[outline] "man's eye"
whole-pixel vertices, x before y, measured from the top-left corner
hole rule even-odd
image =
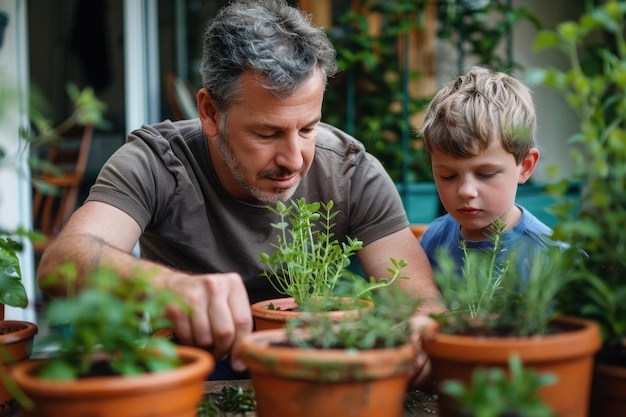
[[[438,176],[443,180],[446,181],[454,179],[457,176],[453,174],[448,174],[450,175],[442,175]]]
[[[276,137],[278,133],[276,132],[272,132],[274,133],[264,134],[258,133],[258,136],[263,139],[271,139]]]

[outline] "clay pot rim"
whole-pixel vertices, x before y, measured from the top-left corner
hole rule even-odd
[[[274,318],[295,317],[303,314],[327,314],[331,315],[338,314],[342,314],[347,311],[358,311],[358,309],[356,308],[348,310],[326,311],[311,313],[306,312],[285,310],[285,308],[297,308],[298,306],[293,297],[285,297],[279,298],[269,299],[257,302],[251,305],[253,315],[268,318]],[[363,299],[359,299],[359,303],[361,303],[362,307],[363,308],[373,307],[374,303],[368,300]],[[279,305],[283,310],[269,310],[268,308],[269,304]],[[345,299],[349,299],[349,297],[339,297]]]
[[[62,398],[77,395],[88,395],[117,397],[121,391],[131,395],[136,392],[159,391],[169,390],[169,386],[176,385],[197,375],[204,374],[207,378],[214,368],[215,362],[211,354],[205,350],[189,346],[176,346],[179,354],[185,363],[181,366],[170,371],[148,373],[132,376],[89,377],[71,381],[41,379],[34,375],[34,371],[44,363],[47,359],[39,359],[20,362],[13,367],[11,372],[14,379],[22,389],[38,396],[42,395],[46,397],[55,396]],[[100,394],[105,387],[107,393]],[[67,389],[71,386],[71,392]]]
[[[0,345],[7,345],[20,342],[31,337],[34,337],[38,332],[38,328],[36,324],[29,322],[25,321],[11,320],[2,320],[0,323],[0,327],[5,329],[10,328],[17,328],[18,330],[13,331],[9,333],[4,334],[0,334]]]
[[[479,337],[473,336],[436,333],[427,338],[423,342],[424,349],[432,358],[460,358],[464,361],[472,362],[479,359],[487,362],[491,361],[498,362],[502,360],[496,351],[502,350],[515,351],[522,348],[525,353],[519,352],[523,361],[549,361],[556,357],[563,358],[584,356],[592,352],[597,352],[601,346],[600,331],[596,323],[590,320],[575,317],[559,316],[553,320],[568,326],[571,330],[547,335],[523,337]],[[475,353],[468,351],[468,343],[474,346],[478,346]],[[550,349],[554,353],[547,353]]]
[[[295,347],[270,345],[274,342],[283,342],[287,340],[285,329],[255,331],[242,339],[239,353],[253,376],[255,372],[267,374],[274,373],[290,378],[309,380],[316,380],[315,374],[320,373],[319,369],[330,369],[341,375],[343,369],[357,369],[358,379],[375,379],[408,373],[415,355],[415,346],[409,343],[393,348],[385,348],[364,350],[344,349],[303,349]],[[379,370],[367,370],[379,366],[383,368]]]

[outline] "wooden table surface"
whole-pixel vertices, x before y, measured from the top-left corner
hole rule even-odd
[[[411,391],[406,394],[405,400],[404,417],[438,417],[438,409],[436,399],[432,396],[426,393],[419,391]],[[206,381],[205,383],[204,390],[205,394],[212,393],[217,393],[221,392],[222,388],[230,386],[241,387],[244,389],[250,388],[251,384],[251,380],[231,380],[229,381]]]

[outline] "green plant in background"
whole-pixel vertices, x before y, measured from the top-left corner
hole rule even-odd
[[[45,115],[51,113],[50,106],[46,99],[34,85],[32,88],[29,112],[32,124],[29,131],[25,130],[21,132],[22,138],[29,144],[31,152],[29,159],[29,166],[33,174],[44,172],[54,175],[63,173],[59,168],[51,164],[44,158],[39,157],[37,150],[53,143],[59,144],[63,142],[63,134],[78,126],[92,125],[101,129],[108,129],[109,123],[103,118],[107,105],[98,98],[91,87],[81,89],[73,83],[69,83],[66,88],[72,104],[72,112],[62,121],[55,124]],[[35,187],[51,187],[33,176],[33,183]]]
[[[449,40],[455,44],[458,55],[458,74],[464,73],[467,59],[472,59],[474,65],[484,66],[501,72],[510,73],[516,69],[521,69],[520,65],[514,61],[511,41],[514,27],[522,21],[527,21],[538,29],[542,26],[540,20],[524,7],[513,7],[511,0],[438,0],[438,19],[441,23],[438,33],[438,38],[442,40]],[[505,49],[507,55],[503,56],[498,51],[504,41],[508,42]]]
[[[90,274],[86,279],[85,287],[76,295],[71,290],[77,272],[74,264],[65,264],[57,273],[45,279],[41,287],[58,284],[60,279],[69,284],[67,298],[54,299],[47,304],[44,315],[48,321],[59,328],[34,346],[36,350],[53,347],[56,353],[46,360],[39,373],[39,377],[51,379],[73,379],[101,372],[105,375],[133,375],[149,372],[158,372],[175,368],[182,364],[177,353],[176,344],[167,338],[152,337],[151,329],[166,328],[172,324],[165,317],[166,308],[170,305],[177,305],[186,311],[186,307],[179,297],[172,292],[154,288],[146,274],[139,274],[131,278],[122,278],[113,270],[101,268]]]
[[[626,253],[626,128],[626,42],[624,37],[626,10],[626,2],[609,1],[599,5],[587,1],[586,12],[576,21],[563,22],[553,31],[540,31],[534,46],[536,50],[559,50],[569,59],[569,68],[563,71],[555,68],[538,69],[529,75],[529,82],[542,83],[559,91],[579,118],[579,132],[570,138],[571,147],[570,152],[576,168],[572,180],[582,182],[583,188],[579,199],[571,202],[563,197],[570,181],[564,180],[552,185],[550,190],[558,202],[551,209],[560,222],[554,227],[555,238],[572,243],[589,256],[572,260],[577,278],[560,297],[560,307],[565,313],[589,318],[598,322],[602,328],[604,347],[599,357],[626,365],[625,343],[626,339]]]
[[[418,97],[408,91],[407,80],[417,80],[421,74],[417,71],[403,71],[402,56],[407,52],[399,49],[399,39],[411,31],[423,27],[425,0],[398,0],[385,2],[366,0],[359,3],[362,10],[345,12],[339,19],[339,24],[328,34],[336,49],[339,67],[342,71],[333,79],[329,80],[329,86],[325,95],[323,112],[325,121],[338,127],[353,135],[365,145],[366,149],[380,160],[394,181],[403,181],[403,162],[410,165],[408,181],[432,181],[432,175],[428,161],[423,149],[423,144],[415,134],[416,127],[409,125],[409,115],[414,115],[424,110],[431,97]],[[382,27],[379,33],[374,33],[369,20],[363,10],[380,16]],[[409,147],[403,145],[403,135],[409,135]]]
[[[508,374],[501,368],[477,368],[472,375],[471,383],[467,385],[455,380],[442,381],[442,391],[458,402],[460,406],[460,412],[459,417],[553,417],[553,413],[537,393],[542,386],[553,384],[557,380],[553,374],[536,374],[533,369],[525,369],[521,361],[517,355],[512,355],[509,359],[509,370]]]
[[[468,250],[465,242],[459,242],[464,251],[463,265],[458,265],[443,249],[437,253],[439,267],[435,272],[435,277],[441,291],[444,303],[450,311],[432,316],[440,323],[440,332],[451,334],[478,334],[488,336],[515,336],[522,337],[547,334],[555,330],[550,327],[551,319],[556,315],[555,298],[572,279],[567,262],[571,259],[568,254],[569,250],[556,245],[543,250],[538,250],[533,253],[533,259],[523,264],[522,268],[527,268],[527,279],[521,279],[514,253],[503,253],[500,244],[505,225],[499,218],[492,226],[492,233],[488,236],[493,246],[488,250]]]
[[[14,240],[10,237],[8,232],[0,232],[0,304],[21,308],[25,308],[28,303],[28,299],[25,288],[22,282],[22,277],[19,259],[17,255],[22,249],[22,244]]]
[[[280,221],[271,225],[278,230],[277,243],[271,244],[276,250],[273,254],[260,253],[259,258],[269,269],[263,271],[262,276],[266,277],[278,292],[294,298],[299,307],[308,304],[324,305],[323,301],[338,295],[346,295],[352,299],[368,298],[374,290],[388,285],[399,278],[403,279],[408,278],[401,275],[400,271],[406,264],[404,260],[397,261],[392,258],[391,278],[377,280],[373,277],[367,280],[349,271],[350,257],[362,248],[362,241],[348,237],[346,242],[340,243],[332,231],[334,226],[333,219],[340,213],[333,210],[334,204],[332,200],[326,203],[315,202],[307,203],[303,197],[287,204],[280,201],[274,206],[267,209],[279,215]],[[335,289],[341,290],[341,294],[336,294]]]
[[[339,321],[335,321],[327,315],[311,314],[307,314],[288,320],[286,326],[289,341],[297,347],[309,349],[349,349],[362,350],[397,347],[408,343],[411,339],[413,332],[411,321],[421,304],[420,300],[398,286],[387,286],[377,290],[377,298],[381,301],[370,309],[360,309],[358,316],[344,316]]]
[[[68,93],[72,101],[74,109],[69,117],[59,125],[53,125],[44,115],[47,111],[47,107],[43,98],[33,85],[30,107],[30,114],[33,130],[24,129],[20,133],[20,137],[28,146],[32,150],[55,141],[60,142],[62,133],[77,125],[93,124],[102,127],[108,126],[102,117],[106,106],[94,94],[91,88],[80,89],[71,83],[68,87]],[[24,308],[28,305],[27,295],[22,282],[22,277],[18,254],[23,248],[23,243],[15,239],[19,237],[34,239],[39,239],[37,232],[29,232],[21,228],[15,230],[6,230],[0,229],[0,303],[15,307]],[[45,169],[49,172],[58,172],[57,168],[32,155],[29,159],[29,165],[32,172]],[[3,83],[0,92],[2,97],[12,101],[17,99],[17,93]],[[6,157],[5,153],[0,147],[0,163]],[[33,179],[34,186],[46,186],[34,179]]]

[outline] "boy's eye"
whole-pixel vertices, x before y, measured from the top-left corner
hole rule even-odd
[[[455,178],[457,176],[454,174],[449,174],[447,175],[440,175],[440,178],[445,181],[447,180],[451,180]]]
[[[494,177],[497,173],[493,172],[488,172],[490,173],[479,173],[478,176],[482,178],[490,178]]]

